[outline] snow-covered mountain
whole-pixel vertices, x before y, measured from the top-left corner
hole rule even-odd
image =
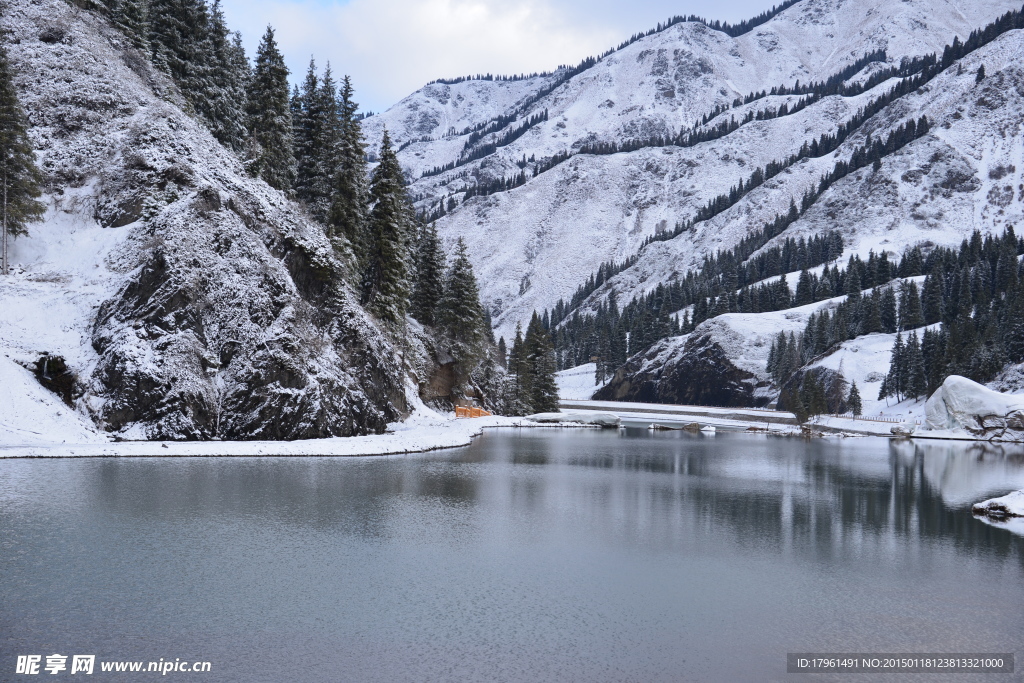
[[[796,114],[748,123],[723,138],[690,147],[651,147],[609,155],[580,154],[531,178],[535,164],[586,145],[675,135],[700,123],[713,112],[728,109],[703,127],[797,101],[797,97],[766,97],[734,107],[735,99],[776,87],[826,80],[872,52],[885,49],[887,65],[933,53],[1010,10],[1020,9],[1019,0],[960,2],[953,0],[802,0],[751,31],[735,38],[696,22],[681,22],[630,44],[585,68],[516,81],[482,80],[431,84],[363,124],[368,140],[375,146],[385,125],[402,149],[399,156],[411,179],[411,192],[424,210],[453,197],[459,205],[437,221],[445,240],[465,239],[482,283],[482,295],[504,337],[533,312],[567,298],[603,262],[634,256],[648,237],[692,216],[698,208],[749,176],[753,169],[795,153],[802,144],[834,132],[872,98],[893,86],[889,81],[855,97],[827,96]],[[888,164],[880,177],[862,173],[836,186],[795,229],[800,233],[816,232],[826,225],[842,230],[849,250],[900,249],[918,241],[953,243],[974,229],[993,231],[1020,214],[1020,198],[1004,191],[1019,184],[1020,114],[1016,61],[1022,37],[1015,31],[966,59],[961,68],[886,109],[859,131],[880,133],[911,116],[927,115],[942,125]],[[716,249],[727,248],[788,206],[856,143],[853,139],[837,153],[798,164],[720,216],[675,239],[647,246],[637,265],[613,283],[623,301],[683,271]],[[545,112],[547,117],[504,146],[443,173],[430,173],[522,126],[527,119]],[[467,188],[518,175],[526,167],[526,184],[511,190],[461,201]],[[495,131],[467,148],[470,130],[502,118]],[[850,81],[862,80],[886,66],[874,61]],[[976,87],[973,73],[984,62],[991,78]],[[990,181],[990,170],[1012,167],[1019,170]],[[947,175],[965,179],[949,191]],[[858,204],[857,212],[843,212],[844,205]]]
[[[46,184],[47,218],[13,243],[13,275],[0,279],[0,369],[5,391],[0,433],[5,444],[66,439],[76,443],[99,437],[88,417],[102,429],[125,438],[176,439],[289,439],[376,432],[408,411],[407,370],[398,351],[343,284],[344,265],[318,225],[279,192],[248,176],[237,157],[218,144],[201,123],[184,112],[174,87],[100,15],[59,0],[13,0],[5,4],[3,24],[18,91],[31,123],[30,134]],[[61,356],[76,379],[75,411],[68,410],[40,388],[29,369],[35,367],[44,381],[56,371],[49,357]]]

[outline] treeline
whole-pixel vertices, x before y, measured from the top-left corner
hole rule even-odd
[[[710,21],[695,15],[675,16],[645,33],[635,34],[616,48],[611,49],[598,56],[586,58],[574,66],[562,65],[554,72],[543,72],[526,75],[500,76],[490,74],[433,80],[428,85],[437,83],[452,85],[472,80],[512,82],[541,77],[558,76],[553,81],[525,100],[516,111],[477,125],[474,130],[486,129],[500,130],[531,108],[535,104],[572,78],[594,66],[608,56],[644,38],[661,32],[683,21],[697,22],[734,37],[745,34],[767,21],[800,0],[788,0],[754,18],[734,25],[726,22]],[[434,176],[490,154],[494,151],[461,162],[454,162],[429,170],[423,176]],[[469,128],[459,133],[451,129],[447,132],[448,136],[466,135],[471,133]],[[554,167],[558,163],[550,163],[543,170]],[[402,148],[413,143],[407,141]],[[534,174],[542,171],[535,169]]]
[[[865,273],[848,268],[836,282],[849,293],[845,301],[812,315],[801,335],[779,335],[772,347],[767,368],[779,386],[805,365],[837,348],[843,342],[868,333],[897,333],[889,372],[881,386],[879,398],[918,398],[932,393],[951,374],[963,375],[979,382],[991,381],[1006,364],[1024,362],[1024,266],[1019,259],[1024,252],[1024,243],[1010,227],[999,237],[984,237],[976,232],[957,249],[937,248],[924,257],[919,249],[910,249],[890,276],[904,278],[925,275],[922,287],[912,280],[886,286],[884,267]],[[864,281],[871,290],[863,293],[858,289]]]
[[[668,284],[661,283],[652,293],[632,299],[620,312],[615,295],[610,295],[608,302],[600,302],[594,314],[581,314],[572,302],[559,301],[550,313],[545,311],[543,317],[553,331],[561,369],[585,363],[596,356],[603,369],[612,370],[631,356],[646,349],[663,338],[690,331],[706,319],[728,312],[760,312],[790,308],[793,299],[784,278],[770,284],[754,285],[758,281],[797,269],[808,269],[834,260],[842,251],[842,240],[838,233],[831,232],[808,240],[791,238],[758,254],[757,260],[743,261],[744,248],[740,246],[706,259],[700,271],[689,271],[680,279]],[[676,313],[692,307],[693,311],[685,310],[680,319]]]
[[[912,141],[926,134],[928,130],[927,120],[923,117],[918,121],[910,120],[890,133],[884,141],[867,139],[865,146],[856,148],[848,161],[837,161],[832,171],[822,176],[816,187],[808,190],[803,197],[800,208],[793,202],[785,214],[778,215],[758,230],[743,238],[737,246],[713,259],[706,259],[700,273],[693,276],[709,283],[709,296],[716,295],[721,291],[732,291],[714,278],[729,272],[737,272],[736,283],[739,288],[755,281],[751,276],[761,279],[777,274],[770,268],[775,259],[768,253],[740,271],[740,265],[770,241],[799,219],[833,183],[865,165],[878,163],[883,156],[893,153]],[[579,287],[566,308],[566,314],[579,306],[604,283],[636,263],[638,255],[617,263],[602,264],[598,271]],[[727,195],[723,195],[699,210],[697,215],[709,219],[730,208],[751,189],[752,183],[762,184],[765,172],[758,168],[746,184],[742,182]],[[692,220],[674,230],[647,239],[645,246],[653,241],[670,239],[693,227],[696,221]],[[842,251],[840,238],[836,235],[824,236],[827,241],[826,254],[831,253],[833,259]],[[755,293],[759,301],[763,295],[769,302],[773,300],[768,292],[761,290]],[[833,144],[834,136],[823,136],[821,144]],[[741,271],[747,279],[742,282],[738,279]],[[826,258],[816,265],[831,259]]]
[[[531,128],[543,122],[548,120],[548,109],[543,111],[528,118],[520,126],[508,131],[485,144],[473,147],[486,136],[500,130],[516,120],[516,116],[502,117],[491,125],[470,134],[458,159],[442,166],[437,166],[423,173],[421,177],[431,177],[454,169],[495,153],[498,149],[507,146],[519,138]]]
[[[517,325],[512,345],[508,352],[506,363],[508,374],[503,403],[507,414],[518,415],[559,411],[558,387],[555,381],[556,361],[551,335],[535,312],[523,336],[521,325]],[[506,342],[503,338],[498,342],[499,358],[505,359]]]

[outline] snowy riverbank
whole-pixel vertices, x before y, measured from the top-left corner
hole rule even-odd
[[[418,412],[404,422],[390,425],[387,433],[380,435],[294,441],[225,441],[187,442],[157,441],[86,443],[49,443],[37,442],[24,445],[0,446],[0,458],[88,457],[156,457],[279,456],[357,456],[388,455],[428,451],[466,446],[487,428],[541,427],[520,418],[494,417],[470,419],[456,419],[427,409]]]

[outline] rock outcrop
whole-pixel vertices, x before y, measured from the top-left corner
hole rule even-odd
[[[4,29],[10,31],[9,50],[51,201],[60,209],[62,196],[73,194],[88,200],[64,220],[75,230],[97,235],[127,226],[97,273],[111,273],[101,285],[108,294],[99,309],[82,313],[92,321],[91,347],[69,349],[68,357],[80,359],[74,370],[82,383],[79,404],[102,428],[124,438],[177,439],[297,439],[379,432],[408,412],[404,355],[394,339],[360,308],[349,285],[348,244],[328,241],[321,228],[283,195],[248,175],[236,155],[220,146],[201,124],[182,110],[175,88],[101,16],[57,0],[12,0],[4,11]],[[60,40],[47,39],[57,27]]]
[[[1006,441],[1024,441],[1024,397],[1004,394],[994,391],[963,377],[950,375],[928,400],[925,407],[928,430],[962,432],[977,438]]]
[[[721,345],[711,334],[698,332],[692,335],[679,347],[678,338],[665,340],[654,346],[643,356],[635,356],[616,372],[612,380],[594,395],[595,400],[623,401],[732,407],[761,407],[768,403],[767,397],[758,395],[757,390],[767,385],[755,374],[737,367]]]

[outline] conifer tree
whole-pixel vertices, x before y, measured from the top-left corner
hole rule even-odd
[[[470,348],[479,347],[485,339],[484,314],[479,298],[479,288],[463,241],[460,237],[456,246],[453,262],[445,278],[444,292],[436,311],[439,324],[449,337],[466,345]]]
[[[265,180],[272,187],[286,192],[290,191],[293,181],[295,160],[293,155],[290,105],[289,101],[288,70],[277,47],[273,29],[269,26],[258,48],[247,99],[250,146],[248,164],[250,173]]]
[[[899,315],[900,321],[900,328],[903,330],[912,330],[921,327],[925,324],[924,315],[921,299],[916,283],[912,282],[904,288],[901,298]]]
[[[497,359],[500,366],[507,369],[508,367],[508,352],[506,343],[504,337],[501,335],[497,344]]]
[[[883,382],[879,397],[879,401],[894,395],[898,402],[902,400],[905,387],[905,345],[902,338],[902,333],[897,333],[891,356],[890,369]]]
[[[209,82],[205,86],[205,110],[203,114],[208,126],[216,139],[224,145],[236,151],[242,151],[247,136],[246,121],[246,89],[251,76],[248,60],[245,54],[240,34],[229,32],[219,0],[215,0],[211,10],[208,36],[211,59]]]
[[[871,295],[863,298],[861,304],[864,310],[861,334],[870,334],[882,331],[882,322],[880,308],[881,296],[879,291],[876,288]]]
[[[309,202],[313,193],[312,188],[316,172],[316,157],[317,129],[322,123],[318,110],[318,98],[319,80],[314,59],[311,58],[303,84],[293,92],[290,107],[292,113],[293,135],[293,148],[296,161],[295,179],[293,187],[296,197],[303,202]]]
[[[513,396],[510,400],[521,410],[530,411],[531,375],[529,371],[521,324],[517,322],[514,339],[508,357],[508,370],[514,379],[512,384]]]
[[[858,416],[862,415],[863,406],[861,397],[855,381],[853,382],[847,399],[847,403],[854,416]]]
[[[42,178],[36,165],[32,146],[28,136],[28,120],[19,100],[13,81],[13,71],[4,44],[0,41],[0,169],[2,226],[0,230],[2,257],[2,275],[8,275],[8,251],[10,237],[27,234],[27,224],[42,218],[45,208],[37,199],[41,194],[40,186]]]
[[[328,223],[331,235],[347,237],[359,259],[363,251],[363,232],[367,214],[367,198],[365,152],[360,123],[356,118],[358,105],[353,99],[354,93],[350,78],[345,75],[340,86],[338,108],[339,131],[337,167],[333,181],[333,198]]]
[[[897,331],[898,319],[898,310],[896,296],[892,287],[887,287],[882,293],[879,302],[879,307],[880,325],[881,331],[888,333],[893,333]]]
[[[213,71],[215,60],[212,50],[210,15],[204,0],[149,0],[149,38],[154,64],[173,78],[187,101],[202,118],[212,121]]]
[[[924,323],[930,325],[940,321],[943,316],[943,299],[942,282],[940,278],[937,274],[932,273],[926,277],[922,304],[924,317]]]
[[[905,394],[916,399],[927,393],[927,380],[924,356],[917,334],[915,332],[910,335],[904,350],[903,371],[905,378]]]
[[[446,270],[444,253],[434,223],[422,228],[420,238],[417,243],[416,278],[411,304],[411,312],[414,318],[425,325],[435,325],[436,321],[435,315],[443,296]]]
[[[528,327],[524,343],[524,347],[530,380],[529,402],[530,408],[535,413],[558,411],[558,391],[555,379],[555,367],[554,350],[550,335],[544,328],[541,319],[535,312]]]
[[[333,183],[338,164],[339,128],[337,94],[329,63],[322,78],[318,77],[314,60],[311,59],[306,77],[301,88],[293,94],[291,102],[294,148],[297,163],[294,189],[297,198],[305,203],[312,217],[318,221],[326,224],[329,218],[332,201]]]
[[[396,323],[403,321],[408,304],[410,286],[409,277],[409,241],[411,206],[407,196],[404,177],[388,133],[385,128],[381,145],[379,163],[372,176],[369,193],[373,204],[367,223],[365,259],[363,277],[363,303],[380,318]]]
[[[133,46],[146,53],[150,53],[148,5],[145,0],[118,0],[112,10],[112,21],[128,38]]]

